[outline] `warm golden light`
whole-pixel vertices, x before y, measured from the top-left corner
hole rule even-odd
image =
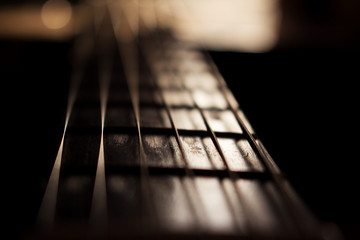
[[[199,0],[195,1],[189,0],[176,1],[158,0],[157,13],[160,20],[160,24],[164,27],[172,29],[177,37],[181,39],[207,48],[218,49],[228,49],[255,52],[262,52],[271,49],[277,42],[281,14],[278,0]]]
[[[43,6],[41,10],[41,18],[43,23],[47,28],[52,29],[60,29],[64,27],[70,22],[72,15],[72,9],[71,5],[68,1],[64,0],[48,0]]]

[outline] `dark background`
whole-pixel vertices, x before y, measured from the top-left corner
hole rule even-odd
[[[287,176],[293,186],[312,211],[323,220],[337,223],[349,239],[359,239],[359,209],[358,182],[359,160],[357,152],[358,138],[358,99],[360,24],[359,2],[348,0],[341,1],[329,0],[294,0],[282,2],[283,19],[278,44],[268,53],[211,52],[212,57],[257,133],[278,165]],[[0,66],[2,83],[3,113],[2,122],[4,137],[6,141],[3,157],[5,164],[3,170],[5,194],[3,196],[8,204],[4,204],[9,231],[13,233],[21,232],[36,214],[42,195],[40,184],[44,172],[49,173],[50,166],[48,159],[54,159],[60,142],[64,120],[68,87],[68,81],[71,68],[69,61],[72,40],[53,42],[42,40],[32,40],[0,38]]]

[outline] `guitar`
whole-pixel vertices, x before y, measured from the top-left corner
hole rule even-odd
[[[190,44],[179,41],[168,31],[159,29],[140,35],[141,24],[126,16],[123,5],[119,9],[107,9],[93,29],[78,36],[75,42],[73,67],[63,133],[55,160],[41,201],[35,226],[29,234],[29,238],[61,239],[66,238],[116,238],[135,239],[196,238],[225,239],[241,238],[262,239],[326,239],[325,225],[312,215],[293,190],[259,139],[210,57]]]

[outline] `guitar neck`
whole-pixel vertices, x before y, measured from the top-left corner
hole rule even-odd
[[[94,237],[151,238],[183,237],[190,238],[206,237],[217,239],[241,237],[256,238],[321,238],[318,228],[322,225],[304,206],[262,144],[209,56],[191,45],[178,41],[168,31],[160,30],[140,35],[125,15],[119,18],[106,12],[93,32],[78,36],[75,41],[74,66],[70,87],[67,112],[65,118],[64,131],[55,161],[50,175],[38,213],[37,223],[38,235],[56,238],[94,236]]]

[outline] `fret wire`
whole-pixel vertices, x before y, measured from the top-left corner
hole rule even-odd
[[[171,128],[142,127],[140,124],[140,110],[143,105],[140,103],[139,80],[139,74],[136,82],[130,81],[128,70],[133,68],[131,67],[124,70],[131,100],[128,104],[131,104],[135,118],[136,127],[131,127],[126,130],[121,127],[104,127],[106,110],[108,103],[108,91],[109,85],[100,80],[101,135],[97,169],[96,173],[92,204],[90,214],[90,224],[93,218],[100,223],[102,217],[96,217],[94,206],[98,207],[103,204],[96,203],[95,196],[101,195],[96,189],[100,188],[96,186],[104,186],[105,192],[105,206],[106,204],[106,192],[105,171],[104,167],[100,172],[100,162],[104,163],[104,130],[105,132],[105,137],[107,132],[137,132],[138,138],[140,167],[128,168],[121,166],[106,172],[106,174],[140,174],[141,180],[141,188],[143,195],[148,197],[148,203],[152,203],[153,207],[151,210],[156,210],[156,205],[151,197],[150,174],[171,175],[175,175],[179,176],[181,182],[180,186],[195,215],[198,219],[202,218],[196,214],[199,210],[195,208],[193,202],[200,202],[201,207],[202,199],[198,196],[199,192],[194,179],[198,176],[206,176],[217,177],[220,182],[221,189],[234,220],[237,224],[236,227],[243,226],[235,215],[235,211],[237,206],[233,201],[237,198],[241,201],[243,193],[239,192],[240,185],[235,184],[237,180],[242,178],[263,181],[273,181],[275,186],[279,191],[284,199],[286,207],[294,217],[295,222],[299,223],[298,229],[306,229],[301,227],[302,219],[301,212],[296,209],[296,206],[301,206],[289,188],[288,183],[256,135],[250,130],[251,128],[246,121],[246,117],[243,116],[238,112],[240,108],[235,106],[235,102],[230,99],[231,95],[222,76],[218,72],[217,68],[209,56],[207,54],[207,61],[218,82],[218,87],[224,96],[228,106],[224,109],[216,108],[205,108],[201,107],[196,103],[194,95],[190,94],[194,103],[194,107],[184,106],[173,106],[166,100],[165,89],[159,85],[160,83],[151,78],[155,86],[155,91],[159,94],[162,104],[146,105],[159,108],[164,108],[169,119]],[[65,135],[72,131],[77,133],[86,130],[94,131],[92,127],[79,128],[68,126],[69,120],[72,113],[74,103],[76,103],[78,93],[78,89],[82,79],[84,68],[82,61],[73,61],[77,63],[78,69],[72,73],[72,78],[70,86],[63,133],[57,155],[54,164],[38,214],[38,223],[42,222],[42,226],[47,228],[54,225],[55,219],[60,170],[61,167],[61,177],[68,170],[70,174],[78,174],[77,170],[80,170],[80,174],[84,173],[82,168],[69,169],[61,166]],[[165,169],[148,166],[145,151],[142,135],[150,133],[174,135],[180,150],[181,158],[184,164],[185,168],[171,169],[168,173]],[[187,135],[204,137],[209,135],[225,166],[224,170],[207,171],[200,169],[194,169],[189,166],[189,157],[186,153],[183,141],[179,136]],[[255,153],[259,156],[261,162],[265,167],[266,171],[260,172],[238,171],[234,171],[229,168],[228,162],[220,144],[218,138],[246,139]],[[212,118],[205,110],[230,110],[235,117],[237,122],[243,130],[243,133],[223,132],[215,132],[210,125]],[[197,109],[200,113],[201,117],[205,124],[207,130],[191,130],[177,129],[173,116],[175,108]],[[127,52],[127,46],[134,45],[135,53],[130,49],[130,54],[120,54],[124,65],[129,64],[124,59],[133,54],[138,68],[139,64],[138,58],[142,46],[135,39],[128,43],[121,43],[117,40],[119,51],[121,44],[123,49],[120,53]],[[51,209],[47,215],[51,216],[48,220],[41,216],[41,212],[46,212],[45,208]],[[100,76],[105,76],[100,73],[108,72],[105,68],[99,67]],[[186,182],[183,176],[190,177],[190,181]],[[90,172],[91,168],[85,167],[86,173]],[[103,171],[103,177],[98,177],[98,173]],[[188,88],[183,88],[191,94],[192,90]],[[175,2],[165,2],[171,6]],[[98,33],[100,26],[98,25],[95,32]],[[230,181],[235,191],[230,188]],[[80,59],[88,59],[81,55]],[[138,21],[138,29],[140,32],[140,26]],[[237,194],[233,199],[233,192]],[[248,211],[244,209],[246,217]],[[44,202],[48,202],[47,207],[45,206]],[[109,3],[105,4],[109,9]],[[190,187],[194,191],[188,191]],[[104,223],[108,219],[106,215]],[[101,178],[105,181],[97,180]],[[191,196],[196,194],[196,198]],[[124,9],[122,9],[124,18]],[[138,19],[140,18],[138,10]],[[164,48],[161,44],[163,51],[164,53]],[[98,63],[104,63],[103,60]],[[155,0],[151,2],[155,4]],[[128,23],[130,19],[126,19]]]
[[[284,199],[288,209],[289,209],[292,216],[297,224],[298,228],[296,228],[302,232],[301,230],[303,227],[303,221],[301,221],[301,215],[295,203],[292,199],[291,195],[285,185],[284,181],[284,177],[276,172],[278,169],[274,167],[275,165],[272,160],[268,158],[253,136],[250,131],[247,127],[245,123],[236,111],[236,107],[232,103],[226,91],[226,83],[220,74],[215,64],[212,60],[208,52],[206,52],[207,61],[211,68],[212,73],[215,75],[218,81],[220,89],[225,97],[227,104],[235,116],[237,121],[245,133],[246,138],[248,139],[249,143],[255,152],[260,158],[260,160],[271,175],[276,187],[280,192]],[[184,1],[182,1],[185,7],[187,7],[190,11],[190,9]],[[203,46],[205,44],[199,43]],[[207,49],[204,46],[203,49]]]
[[[285,198],[287,198],[291,205],[292,199],[291,201],[290,196],[282,185],[282,178],[281,174],[277,174],[274,165],[270,159],[266,156],[261,148],[257,143],[254,137],[251,133],[242,119],[236,111],[236,107],[232,105],[232,101],[229,98],[228,94],[226,91],[226,83],[219,72],[219,71],[215,64],[211,59],[209,53],[204,51],[206,58],[208,64],[210,65],[212,73],[215,75],[219,85],[219,87],[225,97],[228,106],[235,116],[242,129],[243,129],[250,144],[255,151],[260,157],[261,160],[265,167],[270,173],[274,181],[278,188],[282,193]],[[190,9],[190,7],[183,1],[181,1],[186,8]],[[291,208],[296,210],[296,207],[289,207]],[[203,49],[207,49],[204,46]],[[203,46],[204,44],[199,43]]]
[[[141,127],[141,134],[168,135],[174,135],[173,127],[166,127],[162,128],[156,127]],[[108,126],[104,128],[104,133],[133,133],[137,134],[137,127],[115,126]],[[69,126],[67,129],[67,133],[81,134],[94,133],[98,133],[98,128],[93,126],[85,127],[75,127]],[[180,136],[196,136],[203,137],[209,135],[207,131],[205,130],[180,129],[179,129],[177,129]],[[221,132],[213,131],[217,136],[221,138],[229,138],[238,140],[241,139],[246,139],[244,134],[231,132]]]
[[[234,185],[234,187],[236,190],[237,195],[239,196],[240,194],[238,191],[236,185],[235,187],[234,175],[229,172],[229,168],[227,162],[225,161],[225,157],[216,138],[216,137],[204,115],[202,110],[198,107],[192,95],[190,94],[191,97],[196,109],[200,110],[201,115],[205,123],[208,130],[209,132],[209,128],[211,133],[211,138],[213,141],[215,146],[220,154],[226,168],[228,170],[231,181]],[[222,184],[221,183],[221,188],[223,192],[225,195],[226,201],[231,210],[231,212],[233,216],[233,218],[236,223],[235,225],[237,230],[241,230],[239,229],[240,223],[239,224],[238,219],[234,214],[234,208],[230,202],[229,197]],[[169,5],[169,7],[172,11],[171,5]],[[164,52],[163,48],[162,47],[162,52]],[[169,106],[166,107],[170,110]],[[163,46],[163,43],[159,45]],[[183,86],[183,89],[187,89]],[[184,84],[181,81],[182,85]],[[173,16],[173,15],[174,14],[170,15]],[[174,74],[173,71],[172,74]],[[164,98],[163,95],[162,98]]]
[[[150,107],[159,109],[160,108],[164,108],[165,106],[164,104],[158,103],[153,103],[141,102],[139,103],[140,107]],[[193,106],[185,105],[178,104],[180,105],[173,105],[169,104],[169,107],[170,105],[172,109],[185,109],[190,110],[195,108]],[[222,111],[227,110],[231,111],[231,109],[229,108],[208,107],[203,107],[202,109],[204,110],[213,111]],[[126,101],[122,102],[109,102],[108,105],[113,106],[128,106],[129,102],[124,102]],[[80,103],[76,106],[81,107],[83,107],[95,105],[92,103]]]
[[[167,115],[170,121],[171,127],[175,135],[177,143],[178,143],[182,157],[186,172],[188,173],[188,175],[193,177],[194,175],[192,171],[189,167],[189,162],[186,156],[184,147],[182,142],[180,138],[179,132],[175,124],[172,114],[170,105],[167,102],[164,96],[164,92],[162,88],[159,86],[158,82],[151,78],[151,79],[155,86],[159,94],[161,100],[164,106],[167,113]],[[154,12],[156,21],[156,22],[157,27],[159,23],[157,10],[155,1],[152,1],[152,8]],[[165,51],[163,47],[161,49],[162,56],[165,60]],[[160,38],[158,34],[156,39],[160,45],[162,46]],[[153,73],[156,72],[154,69],[151,69]],[[150,66],[152,64],[148,63],[149,67]]]
[[[175,124],[174,119],[172,115],[171,107],[169,105],[166,101],[162,90],[155,81],[154,81],[158,89],[159,94],[165,107],[166,112],[171,124],[171,129],[175,135],[176,141],[179,147],[181,155],[182,162],[184,163],[184,168],[186,175],[186,176],[190,177],[191,181],[190,182],[192,188],[195,189],[196,196],[196,201],[201,202],[196,186],[194,182],[195,180],[195,176],[194,172],[189,166],[189,161],[187,156],[186,156],[184,147],[178,130]],[[198,210],[193,206],[195,204],[190,204],[191,207],[194,213],[194,215],[198,223],[200,223],[201,219],[200,215],[204,216],[206,211],[202,208],[202,204],[200,203],[201,209]],[[191,202],[190,197],[187,192],[188,191],[185,191],[187,196],[188,201]],[[197,213],[200,210],[201,213]]]
[[[150,174],[167,176],[166,175],[188,176],[188,172],[182,167],[165,167],[147,166]],[[248,171],[236,171],[238,179],[247,179],[263,181],[271,180],[271,177],[268,172]],[[125,174],[123,175],[129,174],[133,175],[141,172],[138,166],[119,165],[121,166],[113,166],[107,169],[106,174],[110,175]],[[220,179],[228,178],[228,173],[226,170],[218,169],[202,169],[191,169],[195,176],[209,176],[216,177]],[[63,166],[61,170],[61,175],[72,175],[76,174],[81,175],[87,175],[93,172],[93,167],[65,167]]]
[[[225,81],[221,76],[217,68],[213,62],[209,54],[205,54],[207,55],[207,62],[210,64],[212,72],[216,77],[219,83],[220,90],[222,91],[225,98],[229,107],[233,113],[244,132],[244,133],[255,153],[259,156],[261,161],[265,167],[268,172],[270,173],[271,177],[284,200],[287,208],[289,209],[292,216],[296,223],[296,228],[301,232],[303,226],[300,214],[297,207],[292,199],[291,195],[284,184],[284,177],[280,174],[278,174],[278,169],[274,167],[274,163],[267,157],[263,150],[256,141],[254,137],[250,131],[247,127],[245,123],[236,111],[236,107],[232,104],[226,91],[226,85]]]
[[[210,136],[215,147],[219,153],[222,160],[225,166],[230,179],[234,189],[237,197],[240,201],[241,202],[242,197],[240,192],[236,184],[236,180],[238,179],[237,173],[231,171],[227,162],[224,154],[218,140],[207,119],[204,113],[202,108],[199,107],[193,96],[191,91],[184,86],[184,82],[182,81],[181,80],[181,84],[183,88],[190,92],[191,99],[194,104],[195,108],[199,111],[204,122],[208,133]],[[226,196],[226,201],[231,210],[235,209],[234,208],[231,203],[229,199],[229,197],[223,186],[223,184],[221,184],[221,188],[223,192]],[[237,231],[241,231],[240,227],[241,225],[239,221],[238,223],[238,219],[233,213],[233,218],[236,223],[235,225],[237,230]],[[172,21],[174,21],[174,8],[171,3],[167,2],[171,11]],[[246,208],[244,208],[244,212],[246,216],[250,216],[249,212],[248,214]],[[176,74],[172,71],[170,72],[174,75]],[[248,220],[250,221],[251,218],[247,217]]]
[[[185,178],[184,181],[181,185],[182,186],[188,202],[196,221],[200,226],[204,224],[202,220],[201,216],[206,216],[205,219],[209,219],[204,208],[204,206],[200,198],[198,190],[195,183],[195,175],[193,170],[189,166],[189,160],[185,152],[186,152],[182,141],[180,137],[179,131],[175,123],[172,112],[171,107],[168,103],[165,98],[163,89],[159,86],[158,82],[151,77],[150,79],[153,83],[157,91],[164,106],[171,125],[171,128],[174,134],[181,153],[181,158],[184,165],[185,175],[189,178],[189,182],[190,186],[193,191],[193,197],[197,203],[193,203],[194,199],[191,198],[189,190],[185,185]],[[152,9],[154,13],[156,21],[156,25],[157,27],[159,22],[158,19],[158,15],[154,1],[151,1]],[[157,33],[156,39],[161,46],[163,46],[161,43],[161,38]],[[165,51],[163,47],[161,49],[162,56],[165,60]],[[152,73],[157,72],[151,68],[151,65],[148,61],[148,65],[151,69]],[[154,76],[154,74],[151,75]],[[197,207],[194,206],[197,205]]]
[[[190,92],[191,99],[194,104],[196,110],[197,109],[199,111],[211,138],[216,148],[219,153],[224,164],[229,173],[230,178],[232,174],[230,170],[226,160],[225,161],[225,156],[221,148],[217,138],[208,121],[204,114],[203,109],[199,107],[194,98],[191,91],[184,86],[184,82],[182,81],[181,80],[181,84],[183,88]],[[167,2],[168,5],[170,10],[171,10],[171,21],[175,22],[174,17],[174,8],[170,2]],[[174,75],[173,71],[170,72]]]
[[[155,210],[155,204],[151,194],[149,175],[143,143],[140,124],[139,86],[139,75],[138,48],[137,44],[139,33],[139,4],[137,0],[135,3],[136,10],[136,29],[131,29],[131,22],[126,15],[121,2],[120,3],[120,8],[122,19],[128,26],[127,38],[123,39],[118,35],[122,33],[116,31],[114,23],[114,16],[111,12],[111,8],[108,3],[108,7],[110,14],[114,33],[117,40],[120,55],[124,68],[125,77],[130,95],[132,107],[133,107],[136,124],[138,139],[139,149],[140,171],[141,185],[143,197],[146,198],[147,202],[142,197],[142,215],[144,223],[145,221],[145,209],[151,210],[157,224],[159,223],[158,217]]]
[[[240,202],[242,202],[243,196],[242,198],[242,193],[240,192],[236,183],[237,179],[239,179],[238,174],[230,169],[224,153],[221,147],[217,137],[215,133],[211,127],[207,118],[203,111],[203,109],[199,107],[194,98],[192,94],[190,94],[193,101],[196,109],[198,109],[205,124],[207,131],[211,138],[213,143],[219,154],[228,174],[230,180],[235,191],[235,193]],[[251,222],[250,214],[246,208],[243,209],[243,210],[246,217],[248,226],[245,228],[251,228]],[[238,222],[238,218],[235,216],[233,216],[234,220],[236,223],[235,225],[238,231],[242,231],[240,222]],[[228,205],[233,211],[234,208],[229,200],[229,196],[226,196]],[[223,191],[225,195],[227,195],[225,190],[221,184],[222,188],[222,192]]]

